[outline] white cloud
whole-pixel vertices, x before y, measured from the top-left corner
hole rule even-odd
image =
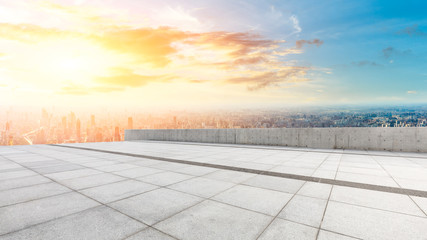
[[[406,94],[417,94],[417,91],[412,90],[410,90],[406,92],[408,93]]]
[[[294,33],[299,33],[303,30],[302,29],[299,24],[299,21],[295,15],[293,15],[290,17],[290,21],[291,20],[293,24],[293,29],[294,27],[295,31]]]

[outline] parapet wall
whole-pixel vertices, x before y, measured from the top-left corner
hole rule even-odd
[[[265,128],[259,129],[255,128],[233,129],[177,129],[141,130],[125,130],[125,141],[142,140],[169,141],[234,144],[242,144],[265,145],[299,147],[330,149],[345,149],[368,150],[418,152],[427,152],[427,128],[411,127],[413,128]]]

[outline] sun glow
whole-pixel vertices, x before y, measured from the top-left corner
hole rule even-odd
[[[89,40],[76,38],[62,39],[48,41],[29,46],[24,49],[21,49],[20,53],[15,53],[22,55],[19,65],[29,73],[31,72],[33,78],[37,78],[41,82],[54,86],[61,83],[86,84],[92,84],[95,77],[108,75],[109,69],[128,60],[118,54],[107,50],[93,43]]]
[[[88,78],[92,75],[105,72],[111,60],[107,55],[105,50],[87,42],[76,39],[70,39],[72,40],[59,41],[52,43],[41,50],[44,54],[42,68],[46,69],[51,72],[55,73],[55,75],[60,75],[64,77],[76,77],[76,76]]]
[[[84,68],[84,67],[86,63],[80,59],[76,58],[71,58],[69,59],[65,59],[59,62],[58,66],[61,71],[65,72],[69,72],[78,71]]]

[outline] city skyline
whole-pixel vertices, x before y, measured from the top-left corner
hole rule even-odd
[[[427,83],[426,60],[427,19],[423,13],[427,4],[419,1],[327,1],[320,4],[314,1],[247,1],[241,2],[219,1],[67,1],[0,1],[0,106],[32,106],[40,109],[46,106],[81,108],[137,109],[142,108],[156,109],[253,108],[305,105],[364,104],[425,104]]]
[[[171,111],[128,111],[124,108],[121,112],[108,110],[88,111],[67,111],[63,109],[59,112],[52,108],[32,109],[0,108],[0,145],[21,145],[102,142],[124,141],[125,129],[217,129],[226,128],[230,129],[241,128],[330,128],[353,127],[427,127],[427,106],[412,106],[368,107],[308,107],[302,108],[298,107],[277,109],[242,109],[206,111],[181,111],[177,110]]]

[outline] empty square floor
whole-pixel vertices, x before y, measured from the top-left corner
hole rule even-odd
[[[427,154],[415,153],[376,152],[214,144],[136,141],[124,142],[0,147],[0,239],[229,239],[427,239]]]

